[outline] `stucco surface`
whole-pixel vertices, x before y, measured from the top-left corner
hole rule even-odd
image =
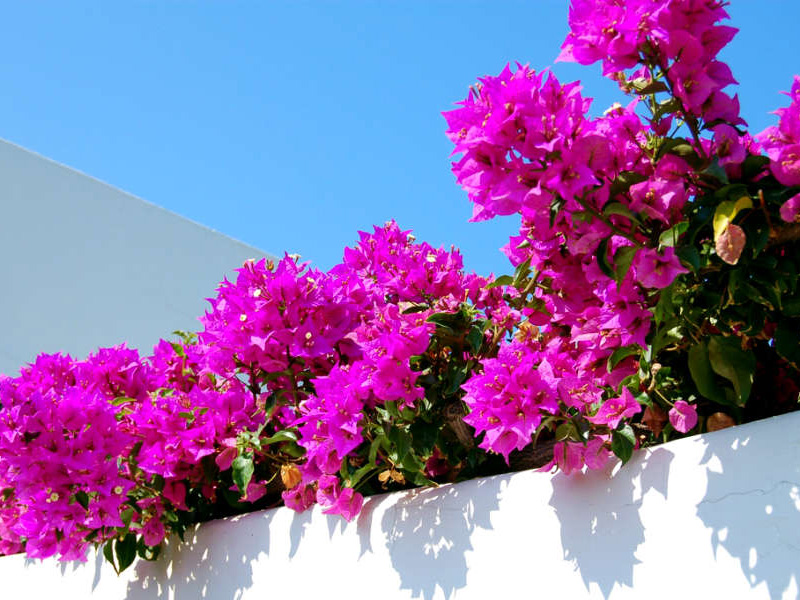
[[[168,337],[175,329],[198,330],[197,318],[208,308],[205,298],[212,296],[218,283],[246,259],[262,257],[266,253],[183,218],[83,174],[0,139],[0,280],[3,292],[0,299],[0,372],[11,375],[41,352],[66,352],[81,358],[98,347],[126,343],[148,354],[160,337]]]
[[[398,598],[448,599],[525,598],[611,599],[668,598],[797,598],[800,563],[800,414],[796,413],[727,430],[696,436],[637,453],[628,465],[605,472],[571,475],[523,472],[428,489],[371,497],[357,520],[348,523],[314,509],[301,514],[281,508],[201,525],[189,534],[185,544],[171,542],[162,558],[153,563],[139,562],[120,577],[95,554],[84,564],[30,561],[18,556],[0,558],[0,576],[6,597],[48,597],[120,599],[237,599],[341,597],[351,599]]]

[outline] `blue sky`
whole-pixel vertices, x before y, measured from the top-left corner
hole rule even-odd
[[[498,73],[507,62],[520,61],[540,70],[551,65],[567,30],[565,0],[497,1],[432,1],[152,2],[6,2],[0,34],[0,136],[271,253],[296,252],[323,269],[334,265],[359,231],[393,218],[433,245],[460,246],[467,267],[484,274],[509,270],[498,249],[517,228],[513,218],[485,223],[468,223],[472,208],[449,171],[450,146],[440,112],[452,108],[478,76]],[[738,0],[729,10],[740,33],[723,54],[738,79],[743,115],[755,133],[775,121],[768,112],[787,102],[778,92],[789,88],[793,74],[800,72],[796,35],[800,4],[792,0]],[[599,77],[599,68],[557,63],[552,69],[562,81],[582,79],[585,94],[596,98],[592,113],[599,113],[619,97],[613,84]]]

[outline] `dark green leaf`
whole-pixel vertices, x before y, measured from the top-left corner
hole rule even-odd
[[[749,180],[754,178],[758,175],[766,170],[770,161],[769,156],[749,154],[742,165],[742,176],[744,180]]]
[[[669,114],[677,112],[680,108],[680,103],[678,99],[673,97],[659,103],[654,114],[654,120],[658,120]]]
[[[530,265],[531,259],[529,258],[516,267],[512,283],[515,287],[519,287],[520,284],[528,278],[531,272]]]
[[[81,490],[76,492],[74,496],[76,501],[85,509],[88,509],[89,503],[89,496],[85,491]]]
[[[701,267],[701,255],[695,247],[691,246],[685,246],[678,249],[676,252],[678,256],[684,264],[688,265],[695,274]]]
[[[682,221],[662,233],[659,237],[659,245],[667,247],[675,247],[681,235],[689,228],[689,221]]]
[[[638,354],[641,352],[641,348],[637,345],[629,345],[631,346],[620,347],[614,350],[614,352],[609,357],[607,361],[607,372],[610,373],[621,361],[630,356]]]
[[[609,202],[603,209],[603,215],[609,217],[615,215],[623,216],[635,222],[639,221],[636,214],[623,204],[619,202]]]
[[[262,447],[275,443],[280,442],[297,442],[298,438],[295,432],[288,430],[282,430],[267,438],[263,439],[260,443]]]
[[[484,339],[484,333],[483,328],[477,325],[473,325],[470,330],[466,338],[467,341],[473,354],[478,354],[483,343]]]
[[[691,347],[688,352],[688,364],[691,376],[699,393],[703,396],[718,403],[725,404],[725,397],[723,392],[716,383],[713,370],[709,358],[707,340],[703,341]]]
[[[160,554],[161,549],[160,545],[151,547],[146,545],[143,538],[139,538],[137,545],[137,555],[145,560],[152,561],[156,560]]]
[[[597,250],[598,265],[601,271],[610,278],[614,279],[614,272],[608,261],[608,247],[609,239],[605,237],[599,244]]]
[[[245,494],[247,490],[247,487],[251,480],[254,472],[254,467],[252,455],[240,455],[232,462],[232,476],[233,482],[237,487],[241,494]]]
[[[137,540],[136,535],[128,532],[122,540],[116,540],[114,543],[114,549],[116,556],[118,569],[118,573],[122,573],[128,567],[132,564],[136,557]]]
[[[396,453],[396,457],[395,462],[403,462],[411,447],[411,438],[409,434],[405,429],[398,427],[391,427],[388,433],[388,439],[394,446]]]
[[[401,314],[409,314],[421,312],[427,310],[431,307],[426,304],[415,304],[410,307],[404,310]]]
[[[513,283],[514,279],[508,275],[503,275],[498,277],[492,282],[486,286],[486,289],[491,289],[496,287],[509,285]]]
[[[800,335],[798,335],[800,328],[797,321],[784,320],[779,323],[774,335],[775,350],[786,360],[800,367]]]
[[[720,165],[717,157],[714,157],[710,166],[705,169],[702,173],[706,174],[711,176],[719,181],[724,184],[728,184],[728,179],[727,174],[724,168]]]
[[[111,564],[115,571],[119,574],[119,571],[115,562],[114,557],[114,553],[113,546],[114,540],[110,540],[103,545],[103,555],[107,562]]]
[[[636,247],[630,246],[620,246],[614,254],[615,280],[618,286],[619,287],[627,274],[637,251]]]
[[[610,187],[610,197],[613,198],[619,194],[623,194],[627,193],[631,186],[646,180],[646,176],[636,172],[630,171],[623,171],[615,178]]]
[[[647,78],[637,78],[631,82],[636,93],[640,95],[646,95],[667,92],[669,89],[667,85],[662,81],[655,80],[651,80]]]
[[[632,456],[635,445],[635,435],[630,425],[624,425],[622,429],[612,431],[612,442],[611,447],[612,451],[623,463],[627,463]]]
[[[355,471],[349,478],[348,487],[356,488],[362,480],[367,479],[378,469],[374,464],[367,464]]]
[[[742,349],[738,338],[732,337],[712,336],[708,343],[708,357],[713,371],[732,382],[737,398],[737,404],[743,406],[749,397],[752,386],[756,365],[756,359],[753,353]]]

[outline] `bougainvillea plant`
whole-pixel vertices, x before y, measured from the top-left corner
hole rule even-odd
[[[505,248],[514,274],[487,278],[463,272],[460,254],[417,242],[393,221],[364,234],[331,271],[320,272],[294,258],[244,263],[235,281],[222,281],[197,334],[182,333],[143,356],[123,345],[99,350],[84,360],[42,354],[15,377],[0,376],[0,553],[84,560],[89,546],[98,546],[119,572],[139,557],[154,559],[167,535],[212,518],[283,504],[299,511],[319,503],[325,512],[351,519],[360,512],[364,495],[531,467],[576,472],[630,459],[635,448],[796,409],[800,390],[800,292],[797,285],[800,230],[800,77],[795,78],[777,125],[751,137],[727,86],[735,83],[730,68],[716,57],[737,31],[725,24],[724,3],[711,0],[573,0],[560,60],[602,64],[603,74],[618,83],[627,100],[593,119],[578,83],[561,84],[553,74],[518,65],[480,80],[457,109],[444,113],[456,156],[453,171],[474,205],[473,221],[519,213],[521,226]]]

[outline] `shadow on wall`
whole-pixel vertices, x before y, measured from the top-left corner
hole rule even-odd
[[[418,489],[403,497],[383,515],[381,526],[385,536],[392,565],[401,578],[401,589],[408,589],[414,597],[432,600],[438,586],[446,598],[450,598],[455,590],[465,587],[467,582],[467,567],[466,552],[473,550],[471,538],[477,528],[491,529],[490,514],[499,508],[499,497],[502,478],[492,478],[436,488]]]
[[[614,476],[608,471],[590,471],[581,475],[567,475],[558,472],[552,479],[553,491],[550,502],[559,520],[564,560],[573,562],[588,591],[593,583],[597,584],[603,596],[607,598],[615,584],[633,586],[633,568],[639,562],[635,554],[637,549],[644,541],[644,528],[639,512],[644,496],[653,489],[667,499],[669,465],[675,455],[661,446],[648,454],[642,453],[622,468],[621,472]]]
[[[268,554],[270,543],[270,525],[275,513],[271,511],[248,514],[228,521],[213,521],[186,532],[184,543],[173,539],[158,560],[153,562],[137,560],[135,579],[129,582],[126,600],[146,600],[171,598],[175,600],[230,599],[238,598],[253,585],[253,564],[261,554]],[[238,527],[237,535],[219,534],[214,530],[230,528],[230,521],[247,519],[247,527]]]
[[[765,581],[771,598],[798,597],[800,580],[800,530],[796,527],[800,516],[800,446],[787,430],[787,438],[795,441],[778,445],[769,436],[740,434],[731,443],[728,438],[720,439],[708,435],[702,464],[706,466],[708,479],[707,491],[697,507],[697,515],[712,532],[711,540],[717,557],[723,551],[739,561],[741,568],[752,588]]]

